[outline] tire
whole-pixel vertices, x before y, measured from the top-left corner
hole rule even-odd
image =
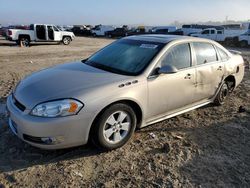
[[[246,41],[240,41],[240,47],[244,48],[247,47],[248,47],[248,42]]]
[[[129,141],[133,134],[135,130],[136,126],[136,122],[137,122],[135,113],[131,107],[125,104],[121,103],[117,103],[107,108],[96,120],[93,125],[91,129],[90,137],[92,142],[99,148],[103,150],[111,150],[116,149],[124,145]],[[118,119],[121,118],[120,120]]]
[[[69,45],[71,41],[71,38],[67,36],[62,38],[64,39],[62,41],[64,45]]]
[[[222,105],[223,103],[224,105],[225,100],[227,97],[229,93],[229,89],[227,84],[228,83],[224,82],[220,89],[220,90],[217,95],[214,101],[214,104],[218,106]]]
[[[20,38],[18,42],[21,48],[22,47],[29,47],[30,45],[30,40],[27,38]]]

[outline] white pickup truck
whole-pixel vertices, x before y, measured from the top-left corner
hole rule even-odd
[[[66,31],[62,31],[55,26],[56,25],[46,24],[31,24],[29,29],[28,30],[16,29],[10,29],[8,30],[6,35],[6,39],[12,41],[16,41],[19,45],[24,46],[26,47],[30,45],[30,42],[61,42],[65,45],[68,45],[75,37],[75,35],[71,32]]]
[[[249,31],[243,34],[238,37],[239,46],[242,47],[248,47],[250,44],[250,29]]]
[[[230,30],[223,29],[219,30],[214,28],[207,28],[209,29],[205,29],[199,33],[191,34],[191,36],[196,37],[205,38],[213,40],[219,42],[231,42],[235,39],[233,38],[236,37],[247,31],[245,30],[234,30],[230,29]]]

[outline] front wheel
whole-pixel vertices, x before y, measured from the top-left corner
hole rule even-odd
[[[64,45],[69,45],[71,41],[71,38],[69,37],[64,37],[62,41]]]
[[[129,106],[125,104],[119,103],[120,104],[115,104],[109,107],[101,114],[93,125],[91,132],[91,139],[94,144],[100,148],[106,150],[110,150],[118,148],[126,144],[132,136],[135,130],[136,124],[136,116],[132,108]]]
[[[214,101],[214,105],[215,104],[219,106],[223,104],[224,104],[225,100],[227,97],[229,93],[229,89],[227,84],[228,83],[224,82],[220,89],[220,90],[217,95]]]

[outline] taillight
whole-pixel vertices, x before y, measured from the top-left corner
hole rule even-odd
[[[9,36],[12,35],[12,31],[10,30],[8,30],[8,34]]]

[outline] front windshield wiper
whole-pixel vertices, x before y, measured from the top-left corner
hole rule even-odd
[[[91,61],[86,60],[82,60],[82,62],[90,66],[100,69],[105,71],[114,73],[118,74],[127,75],[132,75],[126,72],[115,69],[101,64]]]

